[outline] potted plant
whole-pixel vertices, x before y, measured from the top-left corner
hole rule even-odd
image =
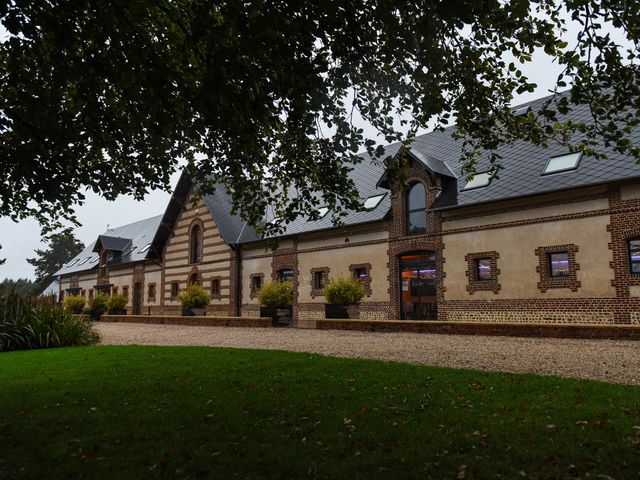
[[[202,316],[206,315],[206,307],[209,303],[211,299],[209,295],[200,284],[194,284],[189,286],[186,290],[182,292],[177,296],[182,306],[182,316]]]
[[[101,315],[106,311],[106,307],[109,296],[103,293],[98,293],[90,300],[89,305],[90,308],[89,313],[93,321],[98,321]]]
[[[84,297],[80,295],[72,295],[66,297],[63,301],[64,310],[71,313],[76,314],[81,314],[86,302]]]
[[[293,295],[293,287],[291,282],[287,280],[282,281],[278,280],[266,283],[258,290],[258,300],[260,304],[260,317],[272,317],[272,326],[288,326],[291,324]]]
[[[325,318],[342,318],[355,319],[359,318],[359,302],[365,295],[364,287],[359,280],[352,278],[337,278],[330,281],[323,290],[327,302],[325,305]]]
[[[107,299],[106,306],[108,314],[117,315],[126,315],[126,310],[125,308],[128,302],[127,297],[122,294],[115,294]]]

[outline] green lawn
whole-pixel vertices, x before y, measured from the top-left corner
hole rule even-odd
[[[640,462],[640,388],[529,375],[494,374],[401,364],[329,358],[311,354],[223,349],[164,347],[87,347],[0,353],[0,478],[86,477],[93,478],[233,478],[438,478],[519,478],[526,475],[536,478],[595,477],[638,478]]]

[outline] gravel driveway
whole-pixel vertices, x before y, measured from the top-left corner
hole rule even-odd
[[[316,353],[340,357],[363,358],[406,362],[418,364],[519,373],[525,372],[600,380],[609,382],[640,385],[640,341],[631,341],[521,338],[517,337],[494,337],[430,334],[358,332],[354,331],[253,328],[207,327],[118,323],[97,323],[96,327],[101,336],[101,344],[184,345],[283,350]]]

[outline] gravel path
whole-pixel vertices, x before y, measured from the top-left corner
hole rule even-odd
[[[97,323],[96,327],[101,336],[101,344],[180,345],[207,346],[283,350],[316,353],[340,357],[363,358],[407,362],[418,364],[519,373],[524,372],[599,380],[640,386],[640,341],[631,341],[523,338],[428,334],[359,332],[335,330],[331,331],[292,329],[209,327],[117,323]]]

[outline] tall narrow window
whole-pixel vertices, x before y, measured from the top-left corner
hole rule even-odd
[[[171,282],[171,287],[170,298],[173,300],[177,298],[179,293],[179,282]]]
[[[190,263],[194,264],[196,263],[200,263],[202,259],[202,246],[201,229],[199,225],[194,225],[191,230],[190,247]]]
[[[628,241],[629,262],[630,268],[630,272],[633,274],[640,274],[640,239],[632,239]]]
[[[212,279],[211,282],[211,295],[214,296],[220,296],[220,280],[218,279]]]
[[[419,182],[413,185],[406,194],[406,233],[409,235],[424,233],[426,232],[426,194],[424,185]]]

